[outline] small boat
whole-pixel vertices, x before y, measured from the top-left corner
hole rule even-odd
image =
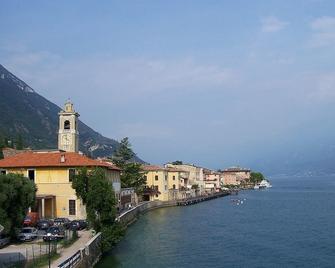
[[[255,191],[256,190],[260,188],[259,185],[256,184],[254,187]]]
[[[263,179],[259,185],[259,189],[266,188],[270,188],[273,186],[268,182],[270,181],[264,180]]]

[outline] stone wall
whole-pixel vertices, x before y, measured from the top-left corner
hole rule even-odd
[[[140,213],[144,213],[151,210],[158,208],[173,206],[174,206],[178,205],[176,201],[160,201],[156,200],[158,201],[154,201],[144,202],[142,203],[136,207],[131,209],[123,214],[117,218],[118,221],[126,225],[128,225],[135,221],[137,217]]]

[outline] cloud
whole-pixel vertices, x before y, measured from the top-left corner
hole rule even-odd
[[[312,37],[310,43],[311,47],[322,47],[331,46],[335,45],[335,17],[323,16],[312,21],[310,25],[310,26],[313,31]]]
[[[282,21],[280,20],[276,17],[272,16],[268,16],[261,19],[261,28],[262,32],[277,32],[283,29],[288,25],[289,25],[289,22]]]
[[[7,58],[4,62],[4,65],[29,84],[39,93],[42,88],[49,93],[56,91],[58,95],[71,93],[72,94],[82,94],[83,91],[92,92],[93,89],[96,95],[116,97],[120,100],[120,96],[127,98],[135,97],[143,94],[148,95],[165,91],[174,92],[182,90],[186,91],[220,89],[233,85],[239,81],[237,71],[222,66],[197,62],[191,59],[152,59],[140,58],[116,59],[109,55],[96,55],[89,57],[78,59],[68,59],[46,52],[41,52],[33,53],[29,52],[20,53]]]

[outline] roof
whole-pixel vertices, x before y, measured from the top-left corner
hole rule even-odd
[[[164,167],[156,165],[143,165],[142,167],[144,171],[165,171],[166,169]]]
[[[185,171],[181,169],[173,167],[165,167],[157,165],[143,165],[142,167],[144,171],[160,171],[177,172],[185,172],[190,173],[187,171]]]
[[[113,170],[121,170],[111,163],[95,160],[88,157],[79,153],[73,152],[51,151],[39,151],[41,152],[28,151],[0,160],[0,168],[17,168],[50,167],[102,167],[107,168]]]
[[[230,168],[224,169],[223,172],[249,172],[252,170],[238,167],[232,167]]]
[[[186,171],[182,169],[173,167],[166,167],[166,170],[170,172],[180,172],[189,173],[189,171]]]

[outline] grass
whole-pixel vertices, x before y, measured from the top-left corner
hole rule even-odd
[[[49,261],[48,254],[47,254],[39,257],[34,260],[29,261],[26,266],[28,268],[42,267],[47,266]],[[55,252],[51,253],[51,263],[54,260],[58,259],[60,256],[60,254]]]

